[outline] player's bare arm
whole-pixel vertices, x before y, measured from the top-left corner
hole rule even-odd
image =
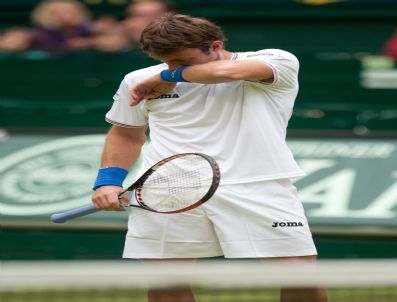
[[[267,65],[259,61],[251,60],[232,61],[228,60],[218,60],[211,62],[184,67],[182,74],[183,79],[189,82],[208,84],[215,84],[240,80],[259,81],[273,80],[273,70]],[[137,105],[141,100],[155,98],[170,91],[175,87],[176,83],[168,82],[161,79],[160,75],[156,75],[139,83],[130,90],[131,98],[130,105],[132,106]]]
[[[182,72],[182,76],[186,81],[205,84],[212,84],[228,82],[240,80],[258,81],[271,80],[273,77],[273,71],[269,66],[262,62],[253,60],[232,61],[228,60],[220,60],[186,67]]]
[[[112,126],[106,138],[104,149],[101,160],[101,167],[118,167],[126,169],[133,165],[138,158],[140,154],[142,146],[146,140],[145,127],[127,128]],[[109,211],[122,211],[125,209],[119,205],[118,196],[123,190],[123,188],[119,186],[102,186],[96,189],[92,197],[92,200],[96,208]]]

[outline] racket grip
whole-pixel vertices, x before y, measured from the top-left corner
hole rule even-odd
[[[52,222],[58,223],[62,223],[71,219],[79,217],[93,213],[100,211],[100,210],[96,208],[93,204],[88,204],[88,205],[68,210],[64,212],[52,214],[50,218]]]

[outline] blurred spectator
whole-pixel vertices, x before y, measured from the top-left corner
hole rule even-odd
[[[90,12],[82,3],[74,0],[47,0],[40,3],[33,11],[31,16],[33,24],[37,27],[35,31],[35,43],[37,48],[49,51],[66,50],[82,50],[90,48],[90,42],[89,38],[93,25]]]
[[[29,50],[43,50],[46,55],[59,55],[66,52],[92,50],[103,52],[123,52],[139,47],[139,41],[141,33],[148,24],[158,17],[173,10],[173,5],[165,0],[134,0],[126,7],[126,18],[120,22],[115,16],[104,16],[94,19],[86,6],[77,0],[43,0],[32,11],[31,18],[34,29],[18,28],[10,28],[0,34],[0,51],[7,52],[21,52]]]
[[[91,22],[91,32],[95,34],[105,32],[109,30],[114,28],[116,29],[120,28],[121,24],[117,19],[115,16],[105,15],[95,18],[95,20]]]
[[[141,33],[145,27],[155,19],[161,16],[166,13],[174,10],[174,7],[172,3],[168,1],[156,0],[133,0],[127,7],[126,11],[127,15],[126,19],[123,21],[124,27],[125,26],[131,42],[133,46],[138,47]]]
[[[383,55],[387,56],[395,60],[397,60],[397,28],[394,33],[386,42],[383,48]]]
[[[124,27],[120,25],[114,26],[106,28],[96,32],[94,36],[91,39],[91,43],[92,49],[101,52],[124,52],[129,50],[132,48],[131,45],[130,40],[128,36]]]
[[[0,51],[7,52],[20,52],[30,50],[33,46],[33,32],[29,29],[21,27],[14,27],[3,30],[0,34]]]

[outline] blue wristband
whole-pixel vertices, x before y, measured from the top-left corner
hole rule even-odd
[[[95,190],[100,187],[103,186],[109,185],[110,186],[118,186],[122,187],[122,184],[128,173],[128,170],[122,168],[116,167],[106,167],[104,168],[100,168],[93,189]]]
[[[190,82],[183,78],[182,74],[184,70],[187,66],[181,66],[174,70],[171,70],[167,69],[160,72],[160,76],[163,81],[172,82]]]

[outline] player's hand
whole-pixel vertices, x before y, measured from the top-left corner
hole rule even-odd
[[[126,209],[120,204],[128,204],[128,201],[126,197],[119,201],[118,195],[124,191],[122,187],[116,186],[103,186],[96,189],[92,196],[92,201],[95,207],[98,209],[106,211],[123,211]]]
[[[154,76],[149,78],[135,85],[130,91],[130,95],[131,97],[130,102],[130,106],[134,106],[138,104],[145,99],[153,99],[171,91],[176,85],[176,83],[163,81],[158,74]]]

